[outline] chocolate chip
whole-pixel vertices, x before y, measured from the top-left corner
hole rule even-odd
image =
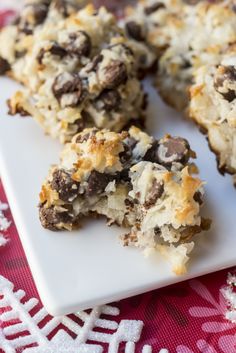
[[[154,234],[157,236],[161,234],[161,230],[157,225],[154,229]]]
[[[89,55],[91,51],[91,46],[92,48],[91,40],[89,36],[86,32],[82,31],[77,31],[79,32],[70,33],[69,35],[69,39],[65,46],[67,50],[70,54],[73,54],[79,56],[89,56]]]
[[[159,182],[155,179],[153,179],[151,190],[149,192],[147,196],[147,199],[144,205],[147,209],[148,208],[154,205],[157,201],[162,195],[164,191],[164,186],[162,182]]]
[[[33,33],[33,29],[28,27],[27,26],[26,24],[24,27],[20,29],[21,31],[22,32],[26,35],[32,35]]]
[[[198,191],[194,194],[193,199],[198,203],[200,204],[198,205],[202,205],[203,203],[203,196],[201,192],[199,191]]]
[[[23,50],[19,51],[15,51],[15,58],[18,59],[22,58],[26,55],[27,51],[26,50]]]
[[[123,151],[119,154],[120,160],[120,161],[122,164],[126,164],[132,157],[132,151],[128,145],[124,144],[123,147],[124,145],[124,151]]]
[[[48,6],[47,4],[39,3],[40,4],[35,4],[31,5],[33,10],[33,14],[35,21],[35,25],[39,25],[43,23],[47,15],[48,11]]]
[[[164,141],[159,143],[158,146],[157,152],[157,156],[159,163],[166,165],[170,165],[175,162],[185,164],[187,163],[190,157],[190,147],[188,141],[182,138],[178,137],[169,137],[164,140]]]
[[[97,99],[97,100],[102,102],[102,108],[106,110],[106,111],[117,110],[119,107],[121,102],[121,98],[119,93],[115,90],[104,90],[99,96]]]
[[[89,73],[93,71],[96,71],[98,68],[99,63],[103,60],[103,55],[99,54],[100,55],[95,56],[92,61],[92,62],[87,65],[86,70]]]
[[[129,208],[132,208],[134,206],[134,202],[132,200],[126,199],[125,198],[125,202],[124,200],[126,206]]]
[[[163,3],[159,2],[155,2],[155,3],[147,7],[145,7],[144,11],[146,15],[150,15],[155,12],[161,9],[164,9],[166,7]]]
[[[120,61],[116,60],[114,60],[104,68],[104,77],[102,77],[101,81],[102,85],[108,89],[112,89],[116,88],[120,85],[125,83],[126,82],[128,77],[126,67],[124,63]]]
[[[55,80],[52,86],[52,90],[54,95],[56,98],[60,103],[63,108],[68,107],[76,107],[80,102],[83,98],[83,89],[81,80],[78,74],[71,74],[66,72],[58,75]]]
[[[228,102],[232,102],[236,97],[236,93],[235,90],[230,89],[226,87],[224,87],[225,83],[225,81],[235,82],[236,80],[236,70],[234,66],[221,66],[218,70],[214,83],[214,86],[217,92],[221,94]]]
[[[236,92],[234,90],[230,90],[230,88],[227,93],[222,93],[220,92],[224,98],[226,100],[230,103],[231,102],[236,98]]]
[[[192,65],[190,61],[188,59],[184,58],[183,59],[183,63],[182,61],[181,68],[184,69],[188,69],[192,67]]]
[[[42,64],[43,60],[44,57],[47,52],[51,53],[52,55],[57,56],[61,59],[65,57],[67,55],[67,51],[57,43],[53,43],[51,47],[49,49],[41,48],[37,56],[37,62],[38,60],[39,64]]]
[[[74,216],[73,218],[73,213],[70,208],[68,210],[66,205],[62,207],[67,209],[64,211],[57,211],[54,206],[47,208],[43,205],[40,205],[39,210],[39,216],[41,223],[43,227],[50,230],[55,231],[59,229],[58,227],[60,223],[62,223],[69,224],[73,222]]]
[[[134,39],[138,41],[143,41],[144,39],[143,32],[142,34],[142,29],[141,25],[134,21],[130,21],[126,23],[126,30],[129,36]]]
[[[123,151],[119,154],[120,160],[123,165],[127,165],[131,160],[132,158],[132,154],[133,150],[135,147],[137,143],[137,140],[129,136],[129,137],[125,139],[123,146],[124,146],[124,151]]]
[[[54,43],[49,50],[49,52],[53,55],[57,56],[61,59],[67,55],[67,51],[62,47],[59,44],[55,43]]]
[[[88,179],[88,186],[86,191],[86,195],[89,197],[97,195],[103,193],[105,189],[109,182],[115,179],[115,177],[111,175],[103,173],[98,173],[100,172],[93,170],[95,171],[92,171]]]
[[[79,188],[79,183],[75,181],[72,179],[70,174],[65,171],[61,169],[60,169],[53,171],[53,178],[51,182],[51,185],[52,189],[57,191],[59,195],[59,198],[65,202],[71,202],[77,197]]]
[[[147,151],[143,158],[144,161],[149,161],[154,163],[158,163],[157,153],[158,145],[158,141],[154,141],[154,143],[152,145]]]
[[[143,160],[161,164],[167,167],[172,165],[172,163],[179,163],[186,164],[190,157],[190,147],[188,141],[182,138],[176,137],[169,137],[162,141],[155,141],[149,150],[148,150],[143,158]]]
[[[10,63],[9,65],[8,61],[1,57],[0,58],[0,75],[2,75],[7,74],[5,73],[11,69]]]
[[[82,116],[81,118],[76,120],[73,124],[74,125],[75,125],[77,129],[76,132],[77,133],[82,132],[85,127],[85,122]]]
[[[124,168],[122,171],[117,173],[116,176],[116,180],[120,182],[122,182],[129,183],[131,179],[130,180],[129,173],[129,168]]]

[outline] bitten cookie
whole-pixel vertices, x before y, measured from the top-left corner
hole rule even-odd
[[[223,56],[219,65],[206,65],[195,72],[195,83],[191,88],[190,116],[206,131],[211,149],[216,153],[218,162],[219,169],[222,173],[226,172],[234,174],[234,180],[236,185],[236,46],[231,46]]]
[[[179,274],[185,272],[185,265],[194,246],[193,236],[206,228],[206,222],[200,217],[200,207],[203,202],[203,182],[190,174],[194,168],[189,161],[195,154],[185,139],[167,135],[158,141],[135,127],[131,127],[127,132],[117,133],[106,130],[87,129],[75,136],[70,143],[65,146],[61,156],[60,164],[53,166],[41,190],[40,197],[39,215],[42,225],[46,228],[52,230],[69,229],[76,228],[79,224],[81,217],[96,214],[106,216],[109,225],[114,223],[130,228],[130,232],[124,235],[122,239],[124,245],[136,246],[145,250],[146,254],[153,251],[159,251],[167,257],[172,265],[174,271]]]
[[[32,115],[40,124],[44,128],[45,132],[55,138],[59,138],[61,142],[69,141],[73,135],[87,127],[107,128],[116,131],[120,131],[130,123],[142,125],[143,123],[146,98],[139,80],[136,54],[131,47],[129,41],[118,26],[115,17],[104,8],[97,10],[91,5],[89,5],[68,17],[62,19],[55,25],[53,20],[48,19],[41,28],[38,28],[33,37],[34,43],[31,51],[25,57],[24,69],[15,76],[20,76],[27,89],[18,92],[9,100],[10,114],[20,113]]]

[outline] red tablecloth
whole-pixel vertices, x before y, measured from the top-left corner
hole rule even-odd
[[[124,319],[129,320],[141,320],[145,323],[140,340],[136,344],[136,352],[142,352],[143,345],[149,345],[153,348],[153,352],[158,352],[163,348],[168,349],[170,353],[196,353],[200,352],[209,353],[232,353],[236,352],[236,324],[228,323],[224,316],[226,309],[226,303],[220,292],[220,288],[225,285],[227,277],[228,269],[190,281],[151,292],[124,300],[115,304],[120,310],[120,314],[116,317],[117,323]],[[16,289],[22,289],[26,291],[26,298],[34,297],[38,298],[38,294],[34,284],[30,270],[13,221],[7,233],[7,235],[10,240],[6,246],[0,249],[0,274],[13,283]],[[0,26],[6,22],[7,17],[12,15],[11,11],[0,12]],[[7,201],[2,184],[0,182],[0,201]],[[118,352],[124,352],[125,348],[121,345]],[[0,320],[0,344],[1,342],[1,329],[3,325]],[[7,216],[12,220],[12,215],[7,210]],[[17,350],[18,353],[23,350]],[[106,346],[103,347],[107,350]]]

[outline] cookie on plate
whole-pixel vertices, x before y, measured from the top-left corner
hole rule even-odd
[[[231,46],[222,57],[220,64],[214,65],[209,64],[198,69],[195,74],[195,83],[191,88],[190,116],[201,126],[207,134],[211,149],[216,153],[218,162],[219,169],[222,173],[227,172],[234,175],[234,181],[236,185],[236,46]]]
[[[31,114],[40,124],[46,133],[55,138],[59,138],[61,142],[69,141],[73,135],[87,127],[107,128],[116,131],[120,131],[131,123],[143,126],[144,113],[146,102],[146,96],[143,91],[138,75],[138,68],[136,54],[122,30],[118,26],[115,17],[102,6],[98,11],[91,4],[67,17],[62,18],[55,23],[49,16],[46,22],[34,32],[32,49],[26,55],[24,59],[24,68],[15,70],[15,76],[20,77],[27,89],[16,92],[9,101],[10,114]]]
[[[157,80],[157,86],[161,95],[167,103],[173,106],[179,110],[183,110],[189,105],[189,88],[193,81],[193,72],[206,63],[217,63],[222,53],[229,44],[236,42],[236,15],[234,6],[232,2],[228,1],[213,2],[204,0],[206,1],[198,1],[195,5],[183,4],[181,12],[183,14],[181,28],[176,35],[172,36],[169,46],[160,59]]]
[[[126,30],[127,34],[135,45],[144,46],[148,47],[154,54],[158,62],[157,78],[156,83],[160,93],[166,102],[179,110],[184,110],[189,102],[189,87],[192,83],[194,69],[209,61],[217,61],[219,53],[236,40],[236,14],[233,2],[227,1],[213,2],[209,0],[197,1],[171,0],[165,1],[145,0],[139,2],[137,6],[128,8],[126,12]],[[142,64],[144,68],[149,67],[153,61],[147,60],[143,60]],[[144,59],[148,59],[147,55]]]
[[[114,223],[131,229],[122,238],[123,244],[142,248],[147,253],[157,250],[164,254],[170,261],[175,272],[179,274],[185,272],[185,264],[194,245],[193,236],[208,227],[206,223],[200,216],[200,208],[203,202],[203,182],[190,174],[197,169],[190,162],[190,158],[196,156],[185,139],[167,135],[158,141],[135,127],[131,127],[128,131],[119,133],[111,132],[107,130],[87,129],[73,137],[72,141],[64,147],[60,163],[52,168],[41,189],[39,212],[41,222],[44,227],[51,230],[72,229],[78,227],[81,218],[92,214],[106,216],[109,225]]]
[[[16,18],[12,24],[1,29],[0,34],[0,74],[9,73],[14,78],[22,82],[22,72],[25,66],[25,56],[31,50],[34,43],[33,38],[34,32],[50,19],[56,23],[62,18],[78,10],[87,1],[83,0],[25,0],[23,9],[21,11],[20,15]]]

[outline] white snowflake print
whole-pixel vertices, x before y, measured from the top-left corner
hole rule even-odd
[[[14,285],[4,277],[0,276],[0,321],[5,324],[0,329],[0,348],[6,353],[15,353],[20,349],[22,353],[102,353],[106,344],[108,353],[118,353],[121,342],[125,342],[125,353],[134,353],[136,348],[136,344],[140,339],[143,327],[143,322],[139,320],[121,320],[119,324],[109,318],[119,315],[119,309],[113,306],[106,305],[94,308],[90,312],[82,311],[74,314],[73,317],[79,319],[83,324],[79,324],[70,316],[54,317],[50,317],[43,307],[38,309],[39,299],[32,298],[25,302],[25,292],[21,290],[14,291]],[[152,353],[152,346],[146,345],[142,348],[142,353]],[[48,336],[58,329],[55,335],[50,340]],[[168,353],[167,349],[162,349],[159,353]],[[66,328],[64,329],[58,328],[61,324]],[[92,341],[96,343],[88,344],[87,341]],[[33,308],[36,313],[31,315]],[[94,328],[99,328],[99,331],[95,331]],[[101,318],[101,315],[106,316],[106,318]],[[74,334],[74,339],[69,333]],[[35,347],[27,347],[33,345]],[[12,339],[12,336],[17,338]]]

